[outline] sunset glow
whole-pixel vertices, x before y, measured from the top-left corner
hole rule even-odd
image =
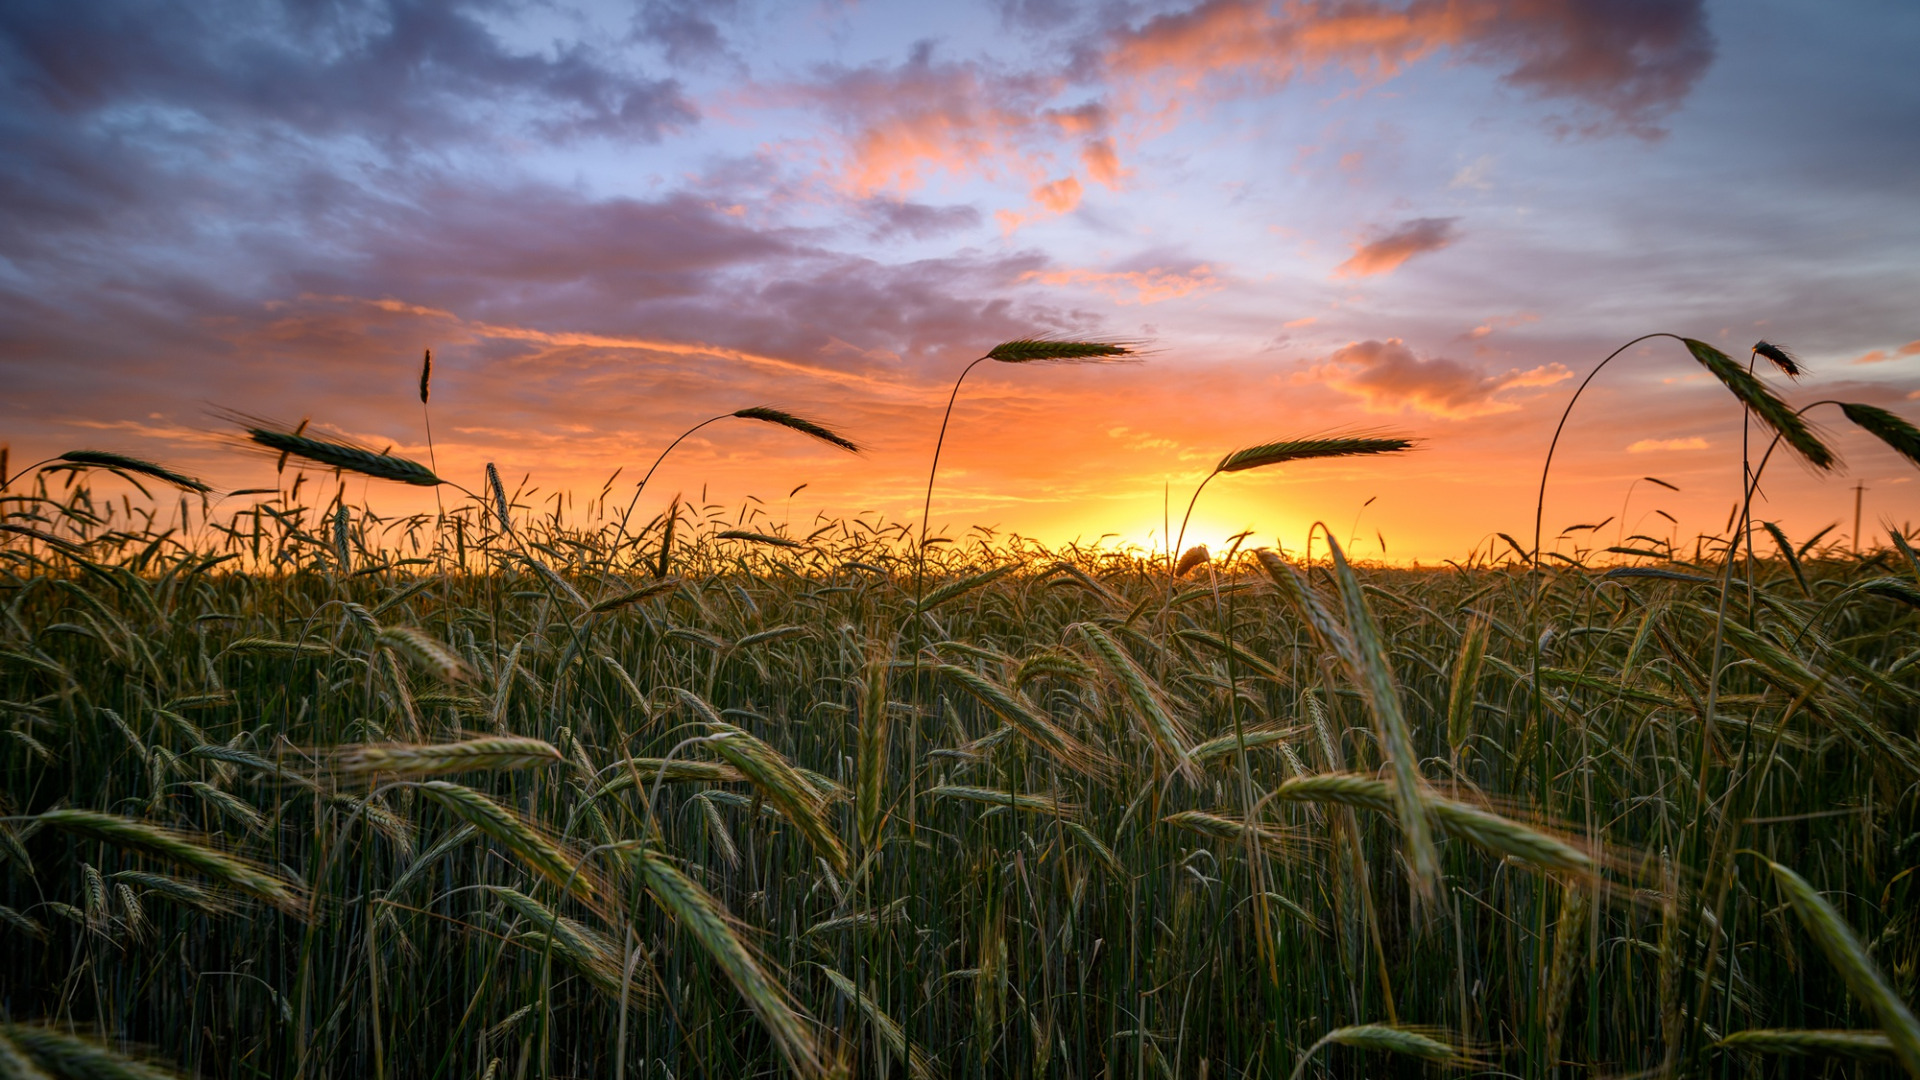
[[[807,523],[818,513],[915,521],[941,409],[959,368],[1000,340],[1042,335],[1140,343],[1140,364],[982,367],[967,381],[949,434],[932,525],[1157,548],[1211,464],[1236,447],[1328,431],[1405,432],[1420,448],[1392,460],[1307,462],[1217,481],[1195,511],[1190,538],[1299,548],[1317,520],[1370,559],[1437,561],[1530,529],[1540,461],[1572,389],[1619,343],[1658,329],[1710,340],[1741,361],[1762,337],[1792,346],[1810,371],[1798,384],[1767,375],[1793,405],[1840,396],[1920,417],[1920,225],[1913,184],[1920,95],[1908,71],[1920,18],[1909,6],[1474,1],[1094,4],[1025,0],[959,5],[649,3],[272,6],[9,5],[0,18],[4,57],[0,434],[19,463],[87,445],[163,459],[231,490],[270,482],[272,459],[236,457],[216,407],[282,418],[424,460],[430,455],[412,387],[423,348],[436,356],[432,454],[442,474],[473,488],[485,463],[585,502],[619,469],[618,495],[672,437],[707,416],[765,402],[828,421],[871,447],[859,458],[753,425],[708,427],[674,454],[644,497],[655,513],[675,494]],[[1609,519],[1606,541],[1655,528],[1680,542],[1722,528],[1740,483],[1741,409],[1675,342],[1637,346],[1592,386],[1561,440],[1544,531]],[[1846,460],[1842,476],[1773,468],[1756,515],[1800,536],[1851,517],[1858,483],[1869,534],[1914,518],[1913,469],[1834,415],[1815,415]],[[395,510],[433,505],[431,494],[371,486],[367,499]]]

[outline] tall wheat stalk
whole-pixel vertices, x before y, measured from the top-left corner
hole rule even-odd
[[[685,430],[667,445],[654,460],[636,486],[628,507],[621,515],[619,537],[624,541],[626,524],[653,474],[669,454],[683,441],[707,426],[729,418],[747,419],[786,428],[850,453],[859,454],[865,448],[819,422],[769,406],[753,406],[710,417]]]
[[[1172,550],[1182,550],[1184,533],[1200,494],[1211,480],[1220,475],[1270,467],[1290,462],[1313,459],[1379,455],[1406,451],[1414,447],[1414,440],[1401,436],[1358,434],[1318,436],[1278,441],[1233,451],[1222,458],[1196,488],[1190,500]]]

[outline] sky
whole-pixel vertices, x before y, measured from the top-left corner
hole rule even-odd
[[[615,1],[11,0],[0,11],[0,430],[18,465],[80,446],[147,455],[230,489],[273,484],[273,460],[237,449],[229,409],[415,456],[476,490],[487,461],[543,490],[625,495],[663,446],[705,418],[762,403],[814,417],[866,445],[859,457],[750,420],[713,423],[678,447],[641,497],[648,514],[679,493],[803,532],[822,514],[916,522],[941,416],[959,371],[998,342],[1024,336],[1129,341],[1137,364],[981,364],[959,391],[934,497],[933,527],[1160,548],[1201,478],[1232,449],[1334,431],[1413,436],[1417,449],[1391,458],[1309,462],[1215,478],[1194,509],[1188,540],[1301,546],[1318,520],[1364,559],[1440,560],[1531,532],[1542,458],[1574,389],[1613,349],[1654,331],[1701,337],[1744,361],[1760,338],[1792,348],[1808,370],[1798,382],[1760,370],[1787,401],[1858,400],[1920,419],[1920,7],[1900,0],[1346,0]],[[1742,410],[1672,339],[1628,348],[1584,393],[1556,450],[1545,512],[1548,543],[1597,545],[1722,532],[1739,490]],[[1755,514],[1800,541],[1835,521],[1849,534],[1858,484],[1868,538],[1920,516],[1914,470],[1823,405],[1809,413],[1845,460],[1831,475],[1784,460],[1769,467]],[[368,484],[363,496],[395,513],[432,496]],[[435,359],[430,413],[416,397],[421,353]]]

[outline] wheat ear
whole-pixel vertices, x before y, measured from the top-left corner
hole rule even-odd
[[[304,917],[307,905],[297,886],[247,861],[212,848],[193,838],[144,821],[87,810],[70,808],[47,811],[36,818],[41,825],[58,828],[124,848],[138,850],[189,869],[265,901],[285,913]]]

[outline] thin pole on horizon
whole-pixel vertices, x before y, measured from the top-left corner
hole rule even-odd
[[[1855,504],[1854,523],[1852,537],[1853,554],[1857,557],[1860,552],[1860,537],[1864,488],[1864,482],[1857,482],[1855,489]]]

